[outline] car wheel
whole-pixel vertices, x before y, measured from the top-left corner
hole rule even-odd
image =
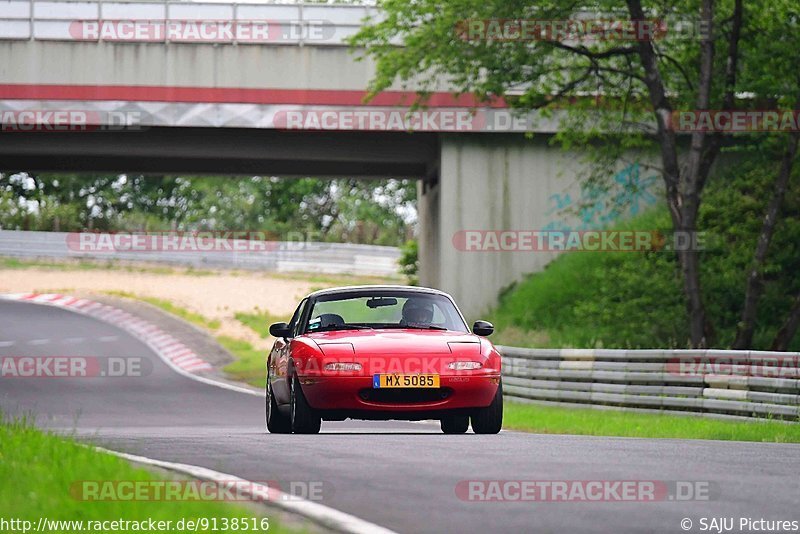
[[[498,386],[496,394],[492,402],[488,407],[479,409],[474,412],[471,417],[471,421],[473,430],[476,434],[495,434],[499,432],[502,426],[503,414],[502,382]]]
[[[446,434],[463,434],[468,430],[469,424],[469,416],[465,415],[456,415],[454,416],[450,416],[444,417],[440,420],[442,432]]]
[[[302,391],[298,378],[294,376],[291,382],[290,394],[291,398],[291,431],[297,434],[315,434],[320,431],[321,423],[321,419],[313,410],[309,405]]]
[[[282,434],[291,433],[291,427],[289,419],[280,413],[269,383],[269,375],[268,377],[265,391],[266,393],[266,424],[267,430],[271,433]]]

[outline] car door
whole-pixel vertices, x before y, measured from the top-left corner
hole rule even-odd
[[[270,352],[268,363],[270,382],[272,390],[278,404],[285,404],[289,403],[289,387],[287,379],[287,369],[290,356],[291,339],[279,338],[275,342]],[[297,334],[303,313],[308,299],[304,299],[298,306],[293,315],[289,325],[293,336]]]

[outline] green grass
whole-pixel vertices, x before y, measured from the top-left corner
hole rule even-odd
[[[145,272],[159,274],[173,274],[177,272],[175,268],[153,265],[145,265],[137,263],[128,264],[124,263],[120,263],[112,260],[92,260],[86,259],[70,260],[54,260],[22,259],[14,257],[0,257],[0,269],[21,269],[36,268],[52,270],[120,270],[130,272]],[[196,270],[193,274],[200,274]]]
[[[223,369],[231,378],[260,387],[264,386],[267,351],[254,348],[249,342],[225,336],[217,336],[217,341],[237,359]],[[275,316],[266,311],[258,309],[251,313],[238,312],[234,315],[236,319],[256,332],[260,337],[265,339],[269,338],[269,325],[276,322],[287,322],[291,318]]]
[[[504,408],[504,428],[538,433],[633,437],[644,438],[671,438],[793,443],[800,443],[800,425],[766,420],[741,421],[729,421],[697,417],[575,408],[543,406],[506,402]]]
[[[152,297],[140,296],[129,292],[113,290],[103,291],[108,295],[139,300],[146,302],[198,326],[214,331],[221,325],[218,320],[209,319],[201,315],[176,305],[169,301]]]
[[[248,383],[257,386],[263,386],[265,375],[265,366],[267,351],[255,348],[247,341],[226,336],[216,335],[215,331],[221,326],[219,321],[210,319],[165,300],[137,295],[129,292],[119,291],[105,291],[109,295],[140,300],[151,304],[167,312],[207,330],[236,360],[222,369],[230,378]],[[289,319],[274,316],[263,310],[257,309],[253,313],[236,312],[235,318],[253,330],[264,339],[269,337],[269,325],[274,322],[285,321]]]
[[[91,259],[44,260],[0,256],[0,269],[22,269],[35,268],[53,270],[110,270],[172,275],[209,276],[221,273],[236,275],[244,274],[249,275],[256,275],[261,274],[265,277],[287,280],[295,280],[315,284],[315,288],[319,289],[335,286],[387,284],[407,285],[401,274],[385,276],[375,276],[340,274],[325,274],[305,272],[291,272],[283,273],[233,269],[199,269],[192,266],[167,266],[154,263],[136,261]]]
[[[496,343],[505,345],[551,347],[585,347],[626,348],[679,347],[685,344],[685,308],[675,265],[674,254],[666,251],[650,252],[622,251],[572,251],[560,255],[539,272],[533,273],[500,294],[499,305],[489,314],[497,329]],[[614,230],[659,230],[667,234],[668,217],[666,209],[655,209],[614,225]]]
[[[259,387],[263,387],[265,380],[267,351],[254,348],[250,343],[246,341],[225,336],[217,336],[217,341],[237,359],[223,368],[224,371],[233,379],[243,381]]]
[[[177,522],[180,518],[192,519],[205,518],[245,518],[262,517],[254,507],[215,501],[161,500],[106,500],[94,501],[80,499],[80,481],[158,481],[180,479],[176,476],[157,474],[131,465],[126,461],[112,455],[102,453],[71,440],[43,432],[32,427],[26,420],[7,420],[0,415],[0,518],[9,519],[15,518],[33,521],[35,527],[39,517],[60,520],[144,520],[151,519]],[[269,532],[289,532],[270,517]],[[63,527],[52,532],[71,532]],[[181,532],[173,527],[172,532]]]
[[[265,339],[269,337],[269,326],[276,322],[288,322],[291,317],[281,317],[273,315],[266,311],[257,308],[254,312],[250,313],[240,312],[235,313],[235,318],[240,322],[252,329],[261,337]]]

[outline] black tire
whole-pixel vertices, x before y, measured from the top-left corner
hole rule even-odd
[[[444,417],[440,420],[441,425],[441,429],[444,434],[463,434],[468,430],[469,424],[469,415],[455,415]]]
[[[503,412],[502,382],[500,383],[495,396],[492,402],[488,407],[479,409],[474,412],[471,417],[471,422],[473,430],[476,434],[498,434],[502,426]]]
[[[269,376],[268,374],[265,392],[266,392],[266,425],[268,432],[276,434],[286,434],[291,433],[290,419],[282,415],[278,409],[269,381]]]
[[[321,426],[321,419],[313,410],[309,405],[304,395],[298,379],[295,375],[292,379],[290,391],[291,397],[291,431],[296,434],[314,434],[319,433]]]

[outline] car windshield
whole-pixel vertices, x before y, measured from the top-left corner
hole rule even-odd
[[[315,300],[307,321],[306,333],[336,330],[379,328],[445,330],[468,332],[467,327],[452,301],[443,295],[405,291],[371,291],[362,293],[347,292],[320,296]]]

